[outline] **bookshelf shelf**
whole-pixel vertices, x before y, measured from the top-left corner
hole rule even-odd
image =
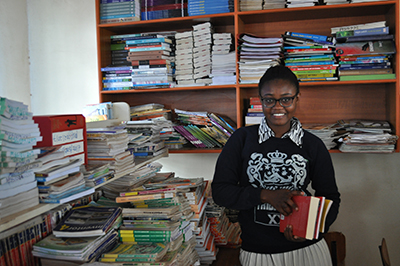
[[[63,204],[38,204],[38,205],[6,217],[0,219],[0,233],[13,227],[37,216],[45,213]],[[125,173],[121,173],[108,181],[99,185],[95,187],[96,190],[107,184],[112,182],[120,178],[124,175],[128,174],[135,171],[141,167],[151,162],[158,160],[163,157],[167,157],[169,153],[165,153],[158,156],[148,159],[135,159],[135,166],[131,169]]]
[[[262,36],[279,37],[286,31],[304,32],[313,34],[330,35],[332,27],[366,23],[385,20],[395,38],[397,52],[400,51],[399,0],[348,4],[263,10],[240,12],[239,7],[239,1],[235,1],[235,12],[228,13],[133,22],[108,24],[99,24],[99,1],[96,0],[99,89],[100,101],[124,101],[131,105],[136,105],[157,102],[164,104],[166,108],[196,111],[206,111],[223,114],[232,119],[240,127],[244,126],[244,117],[248,104],[249,98],[258,95],[257,84],[242,84],[202,87],[186,87],[146,90],[114,91],[102,91],[101,74],[100,68],[107,66],[111,63],[110,36],[117,34],[137,33],[155,31],[175,31],[180,32],[192,30],[192,26],[207,21],[212,24],[215,32],[230,32],[236,39],[241,33],[248,33]],[[396,75],[396,79],[383,80],[359,81],[310,82],[300,84],[301,88],[301,100],[296,116],[304,123],[333,123],[341,119],[380,119],[389,121],[393,126],[396,134],[400,135],[400,70],[399,66],[400,52],[393,57],[393,65]],[[180,151],[169,151],[173,153],[218,153],[220,149],[209,150],[203,149],[185,149]],[[235,38],[234,43],[236,50],[238,45]],[[395,151],[400,152],[399,144]]]

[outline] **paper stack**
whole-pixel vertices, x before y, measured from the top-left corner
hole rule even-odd
[[[207,85],[212,83],[212,79],[210,77],[212,65],[211,58],[212,36],[213,32],[213,28],[210,22],[199,24],[193,26],[193,38],[194,42],[193,55],[193,61],[194,71],[193,76],[195,83],[200,86]]]
[[[194,46],[193,35],[193,31],[186,31],[181,33],[176,33],[175,38],[176,41],[175,60],[176,67],[175,76],[178,86],[195,86],[195,81],[193,77],[194,72],[193,57],[193,50]]]
[[[232,49],[232,37],[230,33],[213,33],[212,59],[212,74],[211,72],[212,80],[212,85],[236,84],[236,53]]]

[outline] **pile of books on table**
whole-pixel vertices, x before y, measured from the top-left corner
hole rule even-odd
[[[387,26],[385,21],[380,21],[376,22],[359,25],[354,25],[332,28],[331,30],[335,35],[338,42],[336,46],[336,54],[339,59],[339,72],[340,80],[344,81],[349,80],[365,80],[388,79],[395,79],[395,74],[391,62],[391,58],[396,52],[394,37]]]
[[[286,66],[292,70],[294,74],[298,77],[299,81],[327,81],[338,80],[336,73],[337,66],[338,67],[334,53],[334,48],[337,40],[331,36],[320,35],[287,31],[283,36],[284,41],[285,59],[284,61]]]
[[[239,37],[238,55],[239,53],[239,79],[241,84],[257,84],[267,69],[273,66],[281,64],[283,57],[283,38],[275,38],[258,36],[247,34],[241,34]]]
[[[42,166],[42,162],[38,161],[37,158],[40,149],[33,149],[37,142],[42,140],[38,126],[34,123],[32,114],[28,110],[28,106],[20,102],[0,97],[0,154],[1,152],[0,162],[1,166],[0,171],[0,219],[4,217],[37,205],[39,203],[38,196],[38,191],[34,171]]]

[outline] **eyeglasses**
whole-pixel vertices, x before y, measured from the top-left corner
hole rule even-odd
[[[264,98],[260,97],[261,100],[264,107],[269,108],[273,108],[276,104],[278,101],[282,107],[290,107],[293,103],[294,98],[298,97],[297,96],[297,94],[291,97],[283,97],[278,99],[270,98]]]

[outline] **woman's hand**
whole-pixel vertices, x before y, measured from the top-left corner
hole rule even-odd
[[[278,212],[286,216],[290,215],[294,210],[298,210],[298,208],[294,201],[292,199],[293,196],[302,195],[304,195],[304,192],[287,190],[288,189],[278,190],[271,190],[263,189],[261,192],[261,201],[264,203],[268,203],[272,205]]]
[[[292,227],[293,226],[289,225],[285,228],[284,233],[284,235],[287,240],[294,242],[302,242],[306,240],[306,239],[301,237],[295,236],[293,234]]]

